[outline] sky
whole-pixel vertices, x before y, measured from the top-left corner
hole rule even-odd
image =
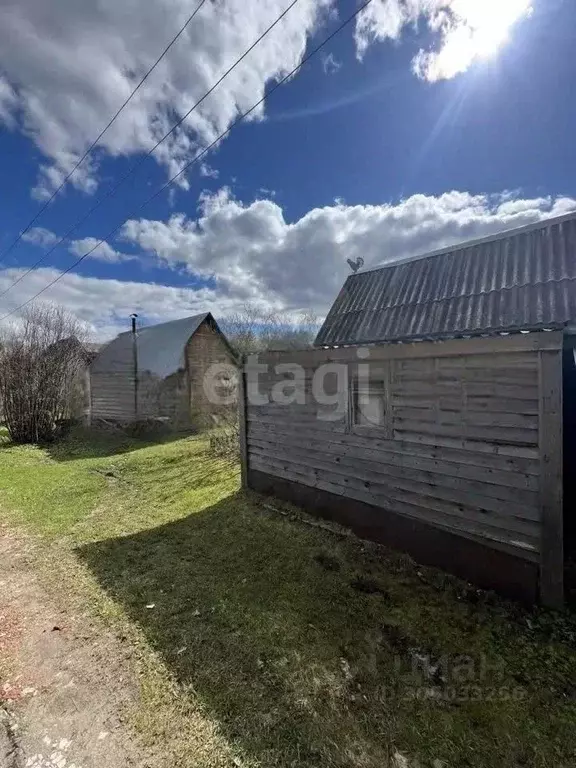
[[[303,310],[325,315],[350,270],[346,260],[360,257],[370,267],[576,210],[576,97],[576,4],[571,0],[373,0],[335,37],[274,93],[269,90],[359,7],[357,0],[297,0],[273,29],[149,157],[150,150],[290,5],[290,0],[208,0],[80,167],[13,248],[14,240],[42,208],[194,10],[200,0],[101,0],[97,3],[4,0],[0,5],[0,290],[0,324],[19,320],[23,304],[55,280],[35,301],[59,303],[84,322],[93,340],[104,340],[129,327],[129,314],[136,311],[145,325],[209,310],[220,319],[248,304],[295,314]],[[233,124],[231,131],[159,194],[154,194]],[[246,121],[234,121],[269,93]],[[102,240],[102,244],[68,272],[63,272]]]

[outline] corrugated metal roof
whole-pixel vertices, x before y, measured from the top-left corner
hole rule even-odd
[[[184,354],[186,343],[202,322],[209,317],[209,312],[178,320],[138,329],[137,334],[138,364],[139,371],[143,373],[148,372],[161,378],[165,378],[180,369],[185,367]],[[91,369],[92,373],[132,373],[133,359],[132,334],[129,330],[121,334],[104,348],[92,363]]]
[[[543,222],[539,225],[506,232],[491,238],[460,245],[426,256],[352,275],[346,281],[317,336],[315,344],[321,346],[421,339],[437,339],[512,331],[560,328],[576,320],[576,213]]]

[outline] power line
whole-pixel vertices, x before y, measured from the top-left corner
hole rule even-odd
[[[193,165],[203,157],[238,125],[242,121],[258,108],[267,98],[291,78],[314,56],[323,48],[349,24],[373,1],[366,0],[359,8],[349,16],[326,38],[318,45],[310,51],[294,69],[272,86],[268,92],[251,107],[243,113],[209,145],[183,166],[181,170],[170,179],[133,211],[119,225],[115,227],[93,247],[86,252],[48,284],[29,299],[0,318],[0,323],[32,302],[70,272],[99,247],[115,235],[127,221],[148,205]]]
[[[76,171],[97,145],[100,140],[116,120],[169,51],[185,31],[207,0],[200,0],[199,4],[176,35],[170,42],[117,111],[71,170],[62,181],[60,185],[52,194],[42,207],[8,247],[4,252],[0,253],[0,259],[4,259],[12,251],[23,236],[27,233],[64,187]]]
[[[290,4],[282,13],[223,74],[210,88],[172,127],[156,144],[133,165],[129,169],[107,193],[97,200],[95,204],[61,237],[53,245],[44,255],[33,264],[18,278],[0,293],[0,299],[35,269],[77,230],[104,202],[112,197],[131,175],[135,173],[139,168],[156,150],[223,81],[249,54],[273,28],[277,25],[299,0],[293,0]]]

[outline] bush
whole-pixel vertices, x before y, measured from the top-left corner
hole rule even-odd
[[[240,455],[240,445],[239,424],[236,412],[229,414],[221,420],[221,424],[214,429],[210,436],[210,453],[214,456],[231,462],[235,462],[239,461]]]
[[[0,340],[0,403],[4,422],[12,441],[18,443],[35,443],[52,441],[57,437],[61,427],[73,418],[77,398],[86,364],[86,354],[80,340],[81,330],[79,322],[61,308],[49,305],[36,305],[28,309],[17,323],[3,330]]]

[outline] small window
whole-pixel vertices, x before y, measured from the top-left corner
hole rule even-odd
[[[365,380],[355,378],[352,383],[353,425],[360,426],[385,428],[387,424],[387,390],[385,380],[381,378],[372,378]]]

